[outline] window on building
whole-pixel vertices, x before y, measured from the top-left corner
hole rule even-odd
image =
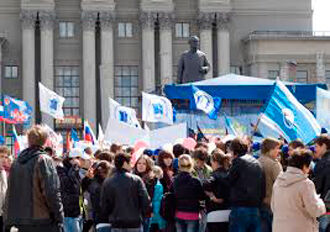
[[[325,77],[326,75],[326,82],[329,86],[330,84],[330,70],[326,70]]]
[[[188,38],[190,36],[189,25],[188,23],[176,23],[176,28],[175,26],[176,32],[176,34],[175,32],[177,38]]]
[[[268,79],[270,79],[274,80],[278,77],[280,76],[280,71],[276,70],[269,70],[268,73]]]
[[[79,72],[79,67],[75,66],[57,66],[55,72],[56,70],[55,81],[55,90],[59,95],[63,96],[66,100],[65,100],[63,108],[65,116],[79,116],[79,101],[80,97],[79,90],[80,84],[79,77],[80,79]]]
[[[133,36],[133,28],[132,23],[118,23],[118,37],[127,38],[129,38]]]
[[[60,38],[70,38],[74,37],[74,23],[72,22],[60,22],[59,25],[59,32]]]
[[[304,70],[300,70],[296,71],[296,82],[301,83],[307,83],[308,79],[308,71]]]
[[[125,106],[132,107],[137,109],[138,107],[138,73],[138,66],[116,66],[115,69],[115,100],[119,102],[121,104]]]
[[[5,68],[4,72],[5,71],[4,75],[5,73],[4,77],[8,79],[17,79],[18,77],[18,66],[14,65],[6,65]]]

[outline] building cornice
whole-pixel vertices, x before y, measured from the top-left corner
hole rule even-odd
[[[21,10],[20,15],[20,20],[22,24],[23,29],[34,29],[38,13],[38,11],[36,10]]]
[[[94,31],[95,30],[96,22],[97,21],[99,12],[97,11],[88,11],[84,10],[86,11],[82,11],[81,15],[81,19],[83,28],[83,30],[90,30]]]

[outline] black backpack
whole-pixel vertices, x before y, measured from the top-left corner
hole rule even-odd
[[[175,194],[172,192],[166,192],[168,193],[164,193],[164,194],[161,201],[160,215],[167,221],[173,221],[175,216],[176,207],[175,200]]]

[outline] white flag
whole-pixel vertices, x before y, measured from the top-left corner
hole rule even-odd
[[[104,137],[105,137],[104,133],[100,124],[98,126],[98,141],[99,143],[104,141]]]
[[[66,99],[62,97],[55,93],[54,91],[50,90],[43,85],[39,82],[39,94],[40,110],[45,113],[50,115],[56,119],[63,119],[64,115],[63,110],[63,104],[65,100]]]
[[[171,102],[165,97],[157,96],[158,95],[149,94],[142,92],[142,120],[148,122],[161,122],[169,124],[173,124],[173,110]]]
[[[136,116],[136,112],[135,109],[128,107],[120,105],[118,102],[110,98],[109,97],[109,102],[110,114],[109,119],[116,120],[127,124],[134,127],[141,128],[141,126]]]

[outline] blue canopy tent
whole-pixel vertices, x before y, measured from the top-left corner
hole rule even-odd
[[[211,79],[191,83],[166,85],[164,89],[167,98],[172,99],[177,99],[181,100],[193,98],[190,85],[193,85],[215,97],[219,97],[223,99],[234,100],[256,100],[263,101],[268,98],[275,81],[274,80],[231,74],[226,75]],[[284,82],[285,84],[300,102],[304,104],[316,100],[316,90],[318,86],[323,89],[327,89],[326,84],[304,84],[300,83]]]

